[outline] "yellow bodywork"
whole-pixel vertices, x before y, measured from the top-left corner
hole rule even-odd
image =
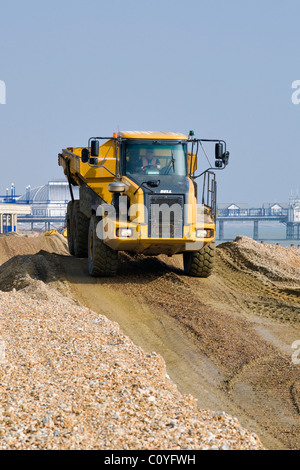
[[[98,157],[99,166],[92,166],[88,163],[83,163],[81,159],[81,153],[84,148],[67,148],[65,152],[63,149],[62,155],[68,160],[71,175],[79,186],[84,182],[102,198],[106,203],[111,203],[111,194],[108,190],[109,183],[115,181],[115,177],[110,174],[116,172],[116,152],[114,142],[112,139],[100,146],[99,159]],[[67,169],[62,165],[64,169],[67,177]]]
[[[118,136],[123,138],[142,139],[174,140],[187,140],[187,136],[183,134],[179,133],[167,132],[156,132],[150,131],[146,132],[138,131],[123,131],[118,133]]]
[[[52,229],[54,230],[47,231],[43,234],[46,236],[51,236],[59,233],[58,232],[56,229]]]

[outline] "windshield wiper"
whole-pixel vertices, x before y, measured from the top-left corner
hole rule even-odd
[[[174,174],[175,172],[175,161],[173,151],[171,151],[171,153],[172,157],[166,172],[165,171],[165,175],[168,175],[170,171],[172,166],[173,166]]]
[[[144,185],[146,184],[151,187],[158,187],[160,184],[160,180],[151,180],[149,181],[145,181],[141,183],[137,189],[133,194],[135,195],[138,190]],[[149,191],[153,192],[155,191],[153,191],[149,188],[147,188]]]

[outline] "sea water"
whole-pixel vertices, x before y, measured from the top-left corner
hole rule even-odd
[[[263,241],[270,244],[276,244],[278,243],[283,246],[291,246],[293,243],[296,247],[300,246],[300,240],[286,240],[286,226],[278,222],[259,222],[259,237],[256,241]],[[225,241],[229,241],[233,240],[238,236],[245,236],[253,238],[253,232],[254,228],[253,226],[253,222],[242,221],[240,222],[233,222],[229,221],[224,223],[224,239],[222,240],[219,239],[219,227],[217,222],[216,233],[217,245]]]

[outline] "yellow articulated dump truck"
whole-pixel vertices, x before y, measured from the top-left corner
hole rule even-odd
[[[176,133],[127,131],[114,133],[112,137],[91,137],[86,147],[63,149],[58,156],[58,161],[69,183],[71,196],[66,215],[68,245],[70,254],[80,258],[87,257],[90,276],[114,276],[117,271],[119,251],[149,255],[166,255],[183,254],[185,274],[198,277],[208,277],[212,272],[215,248],[216,196],[216,180],[214,170],[224,169],[228,163],[229,155],[224,140],[196,139],[192,130],[188,135]],[[214,164],[210,163],[206,147],[214,144]],[[79,200],[74,199],[73,186],[79,186]],[[202,171],[198,169],[207,159],[209,168]],[[203,151],[203,160],[198,156],[199,150]]]

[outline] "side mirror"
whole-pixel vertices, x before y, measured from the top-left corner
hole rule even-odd
[[[215,158],[218,159],[222,159],[223,154],[224,152],[223,145],[220,141],[219,143],[216,143],[215,148]]]
[[[92,140],[91,143],[91,157],[98,157],[99,155],[99,141],[97,140]]]
[[[87,163],[89,160],[89,150],[87,148],[83,148],[85,149],[82,149],[81,155],[81,159],[83,163]]]
[[[121,193],[125,191],[125,184],[121,182],[113,182],[109,184],[108,188],[109,192],[114,193]]]
[[[229,162],[229,158],[230,154],[229,151],[226,151],[222,156],[222,161],[225,167],[226,166],[227,166]]]

